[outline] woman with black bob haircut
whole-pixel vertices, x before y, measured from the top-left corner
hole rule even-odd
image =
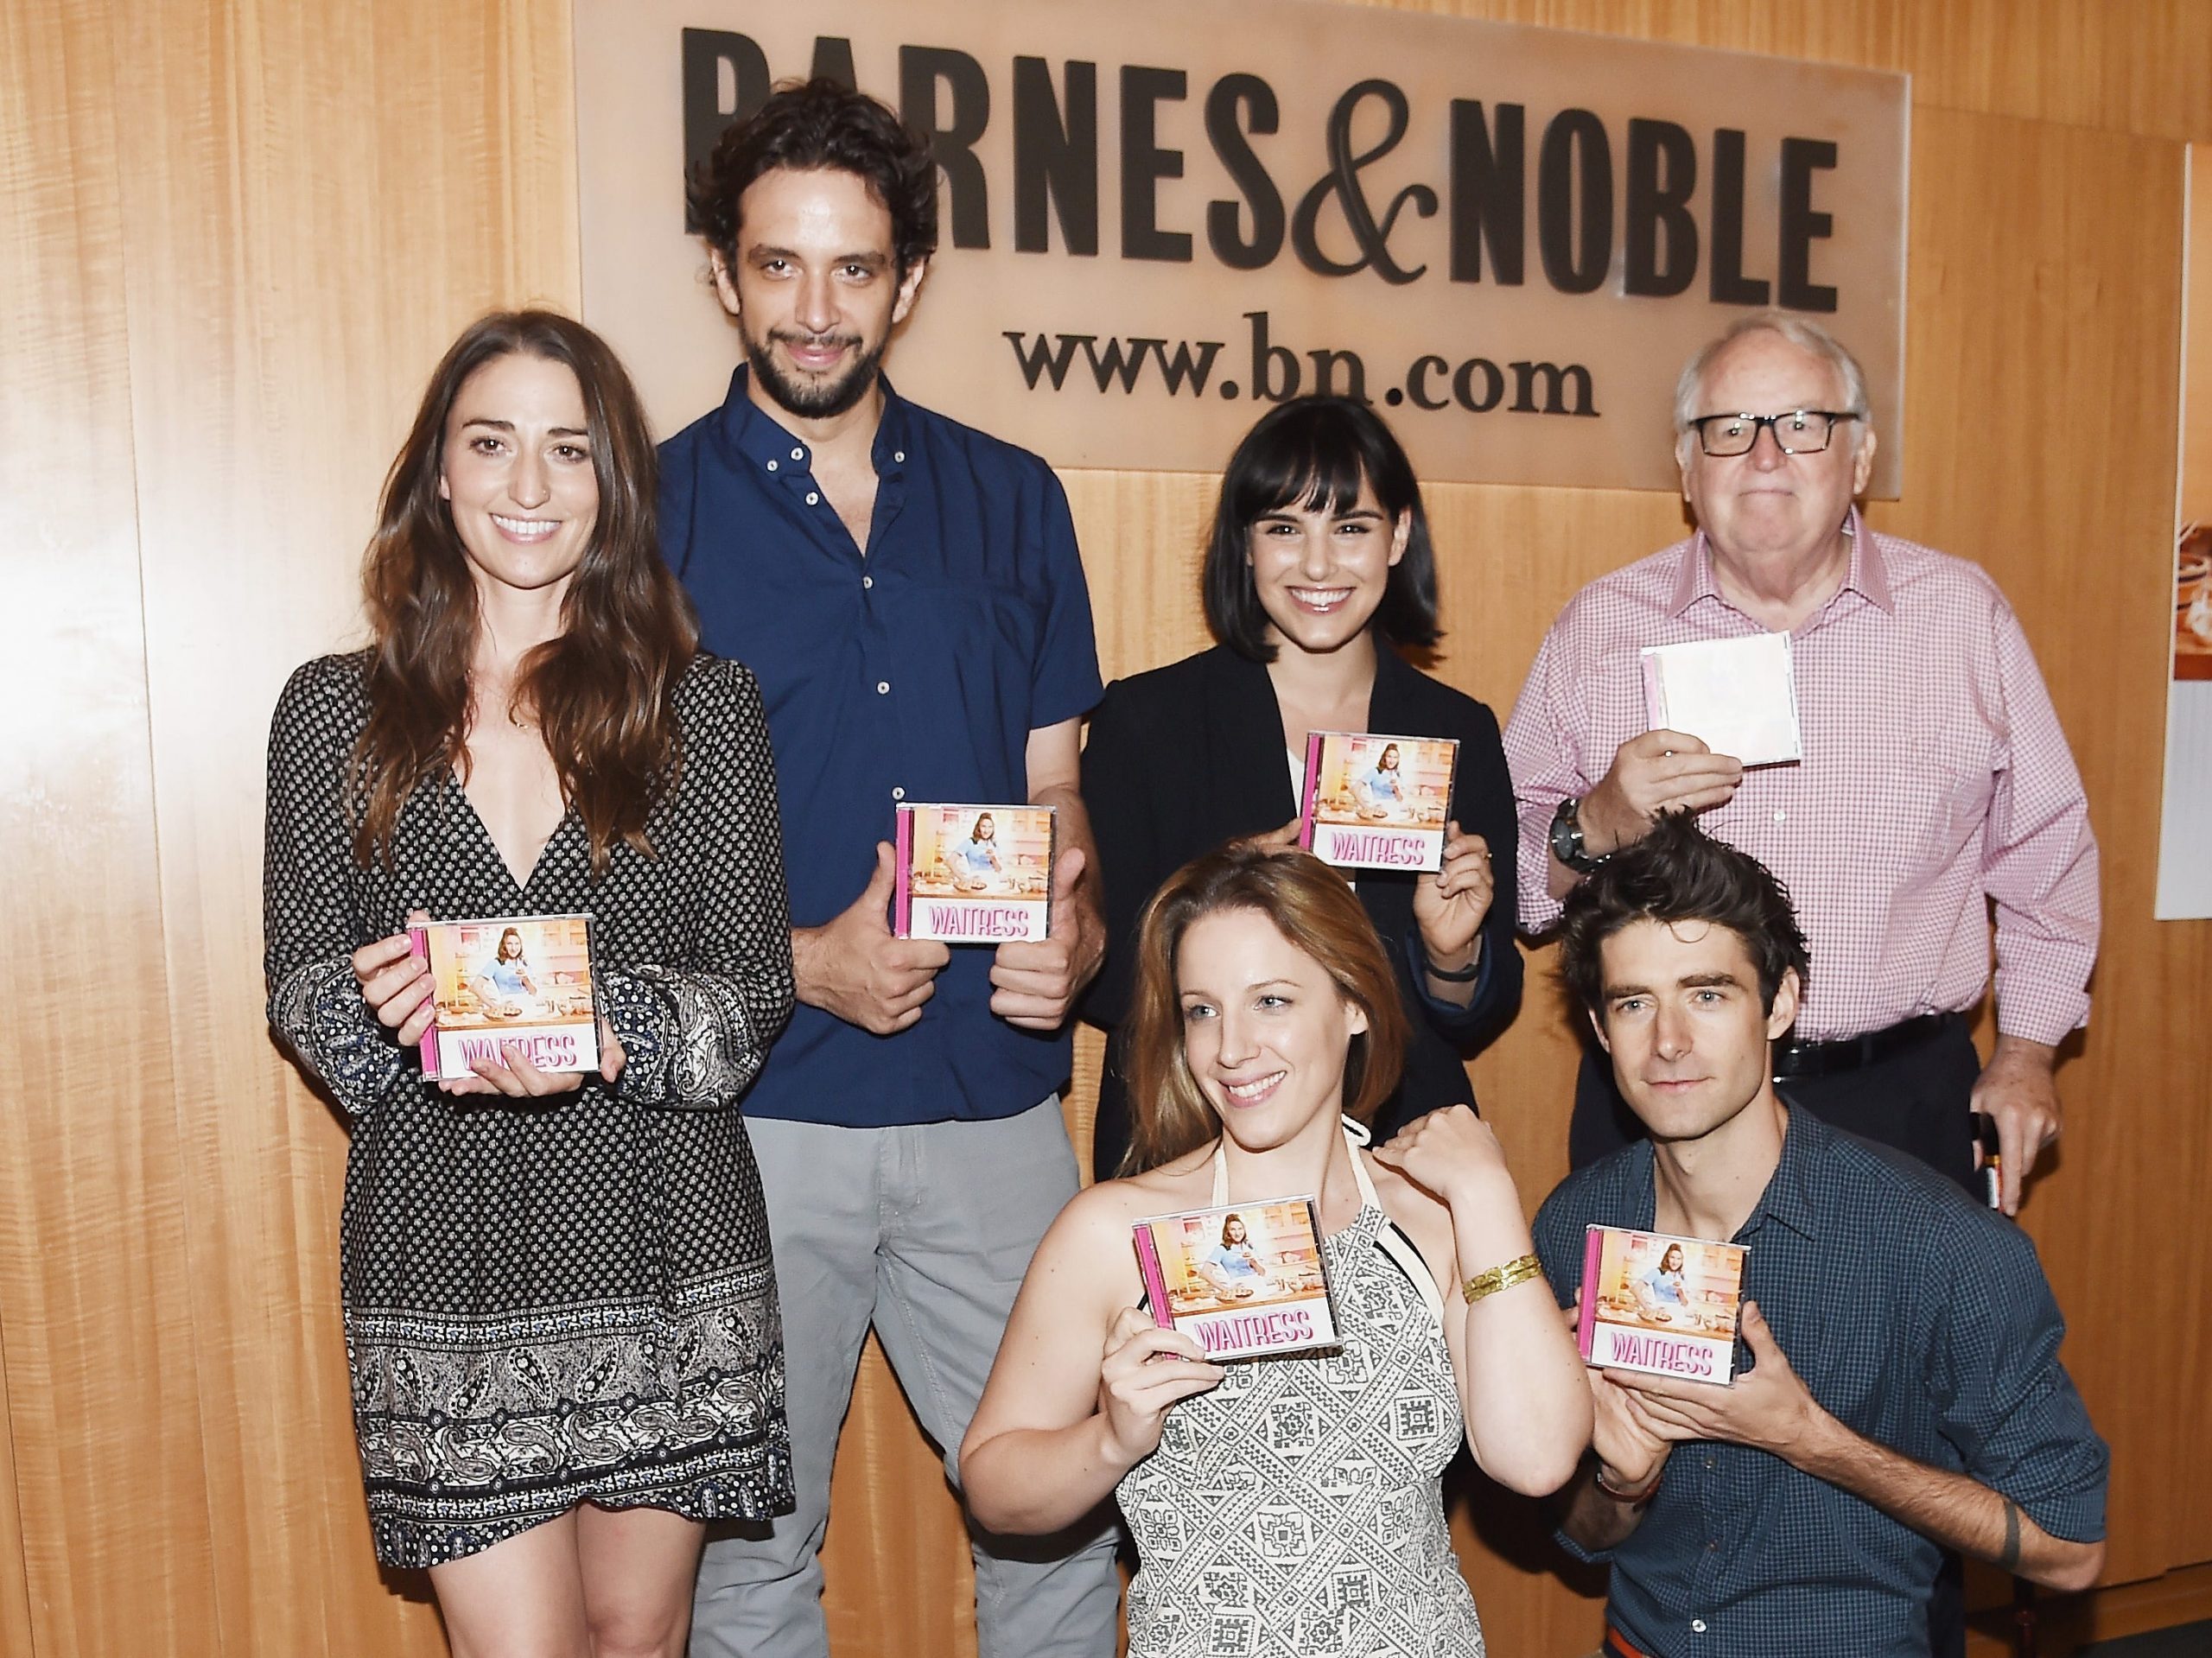
[[[1252,664],[1274,664],[1280,655],[1275,621],[1260,592],[1251,547],[1253,527],[1292,504],[1335,515],[1351,512],[1365,486],[1374,496],[1371,505],[1392,525],[1407,521],[1401,549],[1391,559],[1367,623],[1392,645],[1427,650],[1440,641],[1435,561],[1427,519],[1410,461],[1384,421],[1356,399],[1310,395],[1284,403],[1255,424],[1230,460],[1211,524],[1202,575],[1202,598],[1208,626],[1219,643]]]
[[[1495,716],[1487,707],[1405,662],[1399,648],[1430,649],[1439,641],[1435,557],[1418,484],[1402,448],[1377,414],[1350,398],[1312,396],[1287,401],[1261,417],[1235,450],[1223,480],[1202,574],[1203,607],[1217,646],[1178,663],[1114,683],[1093,716],[1083,762],[1083,791],[1096,838],[1109,950],[1084,1012],[1111,1033],[1129,1016],[1136,918],[1166,878],[1189,860],[1229,840],[1255,837],[1281,847],[1294,842],[1308,733],[1337,730],[1459,740],[1443,868],[1434,875],[1360,871],[1357,894],[1389,950],[1411,1032],[1401,1085],[1379,1105],[1373,1126],[1379,1140],[1428,1111],[1474,1100],[1463,1061],[1505,1025],[1519,1003],[1522,967],[1513,941],[1515,805]],[[1109,1041],[1094,1144],[1094,1166],[1102,1178],[1122,1168],[1129,1136],[1123,1056]]]

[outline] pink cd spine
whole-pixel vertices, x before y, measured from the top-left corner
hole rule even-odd
[[[1598,1295],[1598,1282],[1603,1254],[1604,1228],[1593,1225],[1587,1229],[1581,1285],[1578,1337],[1580,1352],[1586,1363],[1593,1352]]]

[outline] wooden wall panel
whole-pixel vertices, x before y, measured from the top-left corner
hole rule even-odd
[[[2185,310],[2187,405],[2180,514],[2184,522],[2212,520],[2212,144],[2196,144],[2190,149],[2192,203],[2189,224]],[[2177,1482],[2177,1495],[2169,1514],[2177,1558],[2212,1561],[2212,1450],[2193,1435],[2187,1437],[2186,1477]],[[2199,1318],[2172,1357],[2178,1375],[2196,1378],[2200,1401],[2212,1384],[2212,1318]],[[2177,1287],[2177,1304],[2200,1308],[2212,1304],[2212,1263],[2196,1256]],[[2203,923],[2190,925],[2199,948],[2193,973],[2181,964],[2167,981],[2170,985],[2202,987],[2212,979],[2212,948]],[[2212,1188],[2212,1135],[2199,1133],[2195,1166],[2186,1189],[2199,1205]],[[2196,1076],[2197,1121],[2212,1115],[2212,1081]],[[2178,1018],[2187,1020],[2189,1007],[2203,1006],[2204,997],[2167,994]],[[2164,935],[2171,927],[2163,924],[2155,930]]]
[[[162,1118],[173,1082],[144,684],[126,341],[118,296],[124,265],[118,197],[118,124],[103,19],[63,3],[9,7],[0,74],[8,165],[0,284],[19,323],[0,337],[0,448],[9,472],[0,492],[0,552],[18,626],[0,662],[0,836],[5,836],[10,948],[0,955],[0,998],[10,1036],[0,1113],[0,1296],[13,1482],[8,1519],[21,1530],[0,1607],[42,1655],[183,1651],[207,1621],[210,1538],[183,1244],[182,1171]],[[117,1595],[118,1565],[136,1559],[130,1598]]]
[[[577,270],[567,0],[327,9],[293,0],[25,1],[0,11],[2,287],[32,321],[0,340],[0,550],[31,626],[0,657],[1,737],[0,866],[10,871],[0,1122],[0,1649],[37,1653],[437,1653],[443,1644],[419,1580],[380,1578],[371,1560],[347,1417],[334,1252],[344,1135],[262,1036],[257,929],[260,762],[268,709],[286,670],[355,634],[355,575],[379,476],[436,353],[479,310],[533,298],[574,306]],[[2105,854],[2108,937],[2094,1026],[2061,1079],[2074,1115],[2064,1157],[2027,1211],[2075,1327],[2068,1354],[2115,1450],[2113,1578],[2212,1558],[2212,1448],[2191,1431],[2211,1340],[2208,1268],[2161,1231],[2211,1186],[2211,924],[2148,922],[2163,654],[2155,638],[2170,521],[2179,137],[2212,138],[2212,8],[2183,0],[1440,0],[1425,9],[1910,70],[1916,78],[1907,496],[1876,520],[1986,562],[2020,607],[2084,765]],[[1555,608],[1581,582],[1681,533],[1681,507],[1666,494],[1449,486],[1433,492],[1448,630],[1438,670],[1503,713]],[[954,1657],[974,1651],[964,1539],[939,1466],[871,1344],[845,1438],[825,1567],[836,1650]],[[1109,675],[1173,658],[1204,643],[1194,587],[1210,473],[1069,475]],[[1522,1515],[1486,1498],[1453,1515],[1495,1649],[1540,1658],[1587,1651],[1596,1607]],[[1478,1087],[1532,1204],[1560,1174],[1573,1039],[1540,951],[1520,1023],[1475,1067]],[[1068,1114],[1087,1130],[1098,1045],[1084,1038]],[[2164,1326],[2113,1285],[2164,1289]]]
[[[2212,137],[2212,8],[2195,0],[1363,0],[1418,10],[1849,64],[1912,74],[1916,105],[2196,141]]]
[[[2168,141],[1930,111],[1918,122],[1910,338],[1908,499],[1874,510],[1875,523],[1976,559],[1994,575],[2020,613],[2085,776],[2101,847],[2107,943],[2096,973],[2092,1023],[2061,1077],[2070,1115],[2057,1176],[2039,1187],[2024,1217],[2074,1325],[2066,1356],[2114,1454],[2110,1579],[2145,1578],[2195,1557],[2175,1553],[2173,1504],[2212,1472],[2201,1441],[2171,1442],[2177,1412],[2202,1396],[2202,1382],[2166,1362],[2172,1343],[2160,1320],[2133,1318],[2109,1288],[2139,1273],[2173,1286],[2182,1305],[2206,1305],[2196,1249],[2165,1223],[2190,1206],[2190,1180],[2203,1168],[2207,1114],[2175,1109],[2212,1075],[2212,1032],[2166,994],[2170,984],[2204,981],[2206,924],[2152,924],[2166,678],[2164,594],[2172,563],[2172,435],[2178,367],[2180,149]]]
[[[2192,145],[2186,311],[2189,370],[2186,375],[2180,514],[2183,522],[2212,520],[2212,143]]]
[[[378,485],[430,367],[461,325],[498,303],[576,303],[569,61],[563,8],[495,6],[461,15],[425,4],[340,9],[281,3],[177,4],[118,14],[135,37],[123,68],[124,216],[132,228],[128,288],[143,533],[149,685],[175,1047],[190,1085],[176,1099],[175,1135],[194,1177],[189,1236],[194,1324],[229,1337],[197,1351],[213,1502],[229,1540],[215,1576],[223,1649],[277,1652],[437,1646],[437,1626],[418,1580],[395,1597],[376,1581],[353,1457],[337,1297],[336,1234],[346,1141],[339,1125],[265,1039],[240,1041],[260,1020],[258,816],[239,807],[258,798],[269,708],[290,668],[358,632],[358,567]]]

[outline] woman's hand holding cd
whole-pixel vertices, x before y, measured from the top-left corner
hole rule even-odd
[[[365,945],[353,953],[351,965],[365,1000],[384,1026],[394,1031],[397,1043],[404,1047],[419,1043],[435,1019],[434,980],[426,960],[412,953],[409,936],[404,931]],[[410,926],[429,924],[427,911],[410,911],[406,920]]]
[[[1450,973],[1463,970],[1480,955],[1482,926],[1495,897],[1492,855],[1484,836],[1464,833],[1456,821],[1446,822],[1440,870],[1417,877],[1414,894],[1414,915],[1430,967]]]
[[[537,1098],[574,1091],[582,1087],[586,1074],[580,1071],[548,1072],[537,1067],[528,1058],[525,1044],[501,1044],[506,1062],[501,1064],[480,1058],[473,1062],[474,1077],[440,1081],[438,1087],[447,1093],[459,1095],[496,1093],[512,1098]],[[627,1058],[609,1023],[602,1017],[598,1022],[600,1061],[599,1074],[610,1085],[619,1079]]]
[[[1109,1456],[1122,1468],[1133,1467],[1158,1448],[1166,1411],[1177,1401],[1217,1387],[1227,1373],[1222,1366],[1205,1362],[1199,1344],[1188,1334],[1160,1327],[1140,1308],[1123,1308],[1108,1336],[1102,1364],[1099,1401]]]
[[[1298,845],[1302,820],[1295,818],[1277,829],[1244,837],[1236,844],[1257,851],[1286,851]]]

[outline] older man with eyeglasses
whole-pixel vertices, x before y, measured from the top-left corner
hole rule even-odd
[[[1674,414],[1682,491],[1699,527],[1694,537],[1591,583],[1566,607],[1543,643],[1503,738],[1521,809],[1521,923],[1533,933],[1557,921],[1560,898],[1602,858],[1641,837],[1661,812],[1695,811],[1708,831],[1754,855],[1784,879],[1820,964],[1776,1071],[1792,1099],[1834,1124],[1913,1154],[1974,1190],[1978,1153],[1969,1112],[1987,1113],[2001,1146],[2001,1207],[2016,1213],[2025,1177],[2061,1126],[2053,1053],[2085,1017],[2099,929],[2097,861],[2081,779],[2018,620],[1989,576],[1976,565],[1866,528],[1856,505],[1876,453],[1862,371],[1847,351],[1817,323],[1769,312],[1745,317],[1694,355],[1679,380]],[[1688,733],[1647,729],[1640,655],[1643,647],[1763,632],[1789,633],[1803,760],[1748,769]],[[1579,1168],[1639,1133],[1603,1065],[1585,1061],[1569,1141]],[[1964,1019],[1988,985],[1988,901],[1994,900],[1999,1037],[1985,1065]]]
[[[1980,1156],[1973,1114],[1986,1114],[1998,1140],[2000,1207],[2016,1214],[2027,1174],[2062,1125],[2053,1069],[2057,1045],[2085,1020],[2100,924],[2097,859],[2082,781],[2020,624],[1995,583],[1977,565],[1867,528],[1857,506],[1876,454],[1862,369],[1845,347],[1818,324],[1783,313],[1747,315],[1693,356],[1676,384],[1676,457],[1697,534],[1588,585],[1564,608],[1543,642],[1503,736],[1520,810],[1519,919],[1530,933],[1551,927],[1573,884],[1670,811],[1697,812],[1709,833],[1755,856],[1784,881],[1816,963],[1794,1024],[1771,1060],[1783,1096],[1832,1124],[1909,1153],[1974,1191]],[[1688,733],[1648,728],[1641,655],[1643,647],[1764,632],[1788,633],[1802,760],[1749,768]],[[1600,1056],[1585,1053],[1569,1135],[1572,1164],[1580,1169],[1643,1133]],[[1947,1561],[1929,1612],[1932,1653],[1955,1658],[1965,1648],[1961,1579],[1955,1556]],[[1999,1033],[1986,1064],[1971,1041],[1966,1016],[1988,988],[1993,901]]]

